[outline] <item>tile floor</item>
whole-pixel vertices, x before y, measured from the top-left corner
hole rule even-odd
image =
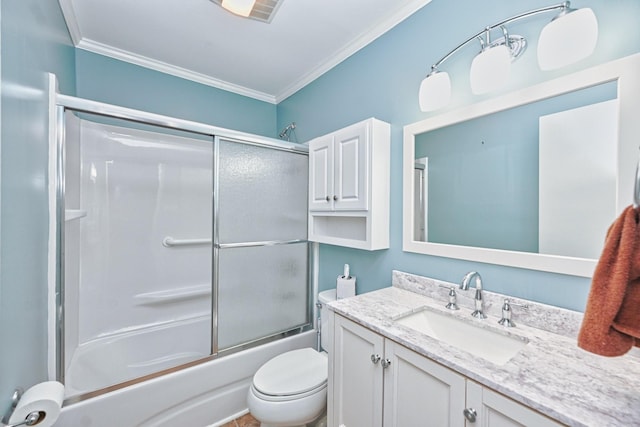
[[[231,421],[221,426],[222,427],[260,427],[260,422],[254,418],[251,414],[246,414],[246,415]],[[317,420],[311,424],[307,424],[308,426],[319,427],[327,427],[326,417],[326,413],[325,415]]]
[[[246,415],[225,424],[220,427],[260,427],[260,422],[250,415],[252,414],[246,414]]]

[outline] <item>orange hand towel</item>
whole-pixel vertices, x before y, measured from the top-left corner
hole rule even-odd
[[[604,248],[595,270],[581,328],[578,337],[578,346],[588,351],[605,356],[621,356],[634,346],[640,344],[640,238],[639,211],[632,206],[628,206],[608,230]]]

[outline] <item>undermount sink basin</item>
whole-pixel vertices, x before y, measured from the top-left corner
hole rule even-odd
[[[468,322],[447,314],[435,312],[425,308],[420,311],[399,317],[395,323],[400,324],[446,343],[461,350],[499,365],[503,365],[516,355],[529,342],[524,338],[513,336],[472,324],[473,318]]]

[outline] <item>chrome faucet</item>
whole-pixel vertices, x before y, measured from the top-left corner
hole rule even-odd
[[[508,327],[516,327],[515,323],[511,319],[512,310],[511,306],[519,307],[525,310],[529,309],[529,304],[517,304],[512,302],[508,299],[504,299],[504,302],[502,308],[502,318],[497,322],[501,325]]]
[[[471,279],[475,277],[475,294],[474,298],[475,302],[475,311],[473,311],[471,315],[476,318],[483,319],[487,317],[484,313],[483,305],[482,288],[482,280],[479,272],[471,271],[464,276],[460,285],[460,289],[464,290],[468,290],[470,285]]]

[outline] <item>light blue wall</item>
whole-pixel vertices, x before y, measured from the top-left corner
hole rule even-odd
[[[0,232],[1,236],[0,275],[0,416],[4,414],[15,386],[28,387],[47,378],[47,259],[48,219],[47,190],[48,134],[47,71],[59,75],[59,86],[64,92],[73,94],[75,89],[74,52],[57,0],[2,0],[0,12],[1,34],[1,190]]]
[[[89,99],[171,116],[269,137],[277,137],[275,104],[260,101],[128,63],[79,49],[76,53],[77,97]]]
[[[557,3],[545,1],[490,0],[482,2],[458,0],[435,0],[402,23],[312,83],[278,105],[278,128],[295,121],[298,140],[305,141],[368,117],[374,116],[392,124],[391,175],[391,249],[371,252],[325,245],[320,248],[320,289],[335,287],[335,278],[342,270],[343,263],[349,263],[358,280],[358,292],[365,292],[390,285],[392,268],[457,283],[468,270],[480,270],[488,289],[499,292],[579,310],[584,309],[590,281],[582,278],[402,252],[402,181],[401,176],[402,126],[430,116],[419,111],[417,96],[419,85],[433,63],[461,42],[486,26],[525,11]],[[591,6],[599,20],[600,34],[596,52],[587,60],[561,71],[539,72],[535,56],[537,34],[553,14],[528,19],[510,27],[511,32],[526,36],[530,43],[527,53],[514,64],[511,82],[503,92],[526,86],[570,72],[640,51],[640,2],[633,0],[600,1],[576,0],[571,4],[575,7]],[[470,46],[453,57],[443,68],[450,72],[453,83],[453,102],[447,109],[455,108],[484,98],[469,96],[467,70],[479,46]]]

